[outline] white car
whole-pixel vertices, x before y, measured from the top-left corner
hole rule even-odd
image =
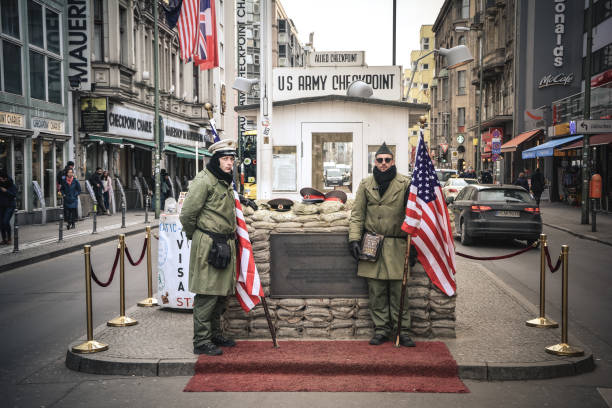
[[[458,176],[458,171],[454,169],[435,169],[440,184],[442,184],[448,180],[450,178],[454,176]]]
[[[443,185],[442,190],[444,194],[445,198],[451,197],[455,198],[461,190],[466,186],[472,184],[478,184],[478,180],[469,178],[460,178],[450,177]]]

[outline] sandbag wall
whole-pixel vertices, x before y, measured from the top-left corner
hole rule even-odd
[[[319,338],[342,339],[365,339],[373,336],[373,325],[370,317],[367,298],[322,298],[301,299],[293,298],[279,299],[267,297],[267,302],[279,338]],[[248,207],[243,209],[253,247],[255,259],[265,294],[269,295],[271,274],[270,261],[270,244],[269,239],[271,233],[315,233],[348,232],[348,227],[352,200],[345,203],[330,201],[318,204],[308,204],[296,203],[290,211],[284,212],[271,211],[265,202],[258,202],[260,210],[254,211]],[[433,285],[419,262],[412,269],[408,283],[409,311],[411,315],[411,332],[416,337],[434,337],[455,338],[455,311],[456,297],[448,297]],[[266,318],[261,304],[257,306],[248,314],[243,311],[235,298],[231,297],[224,318],[224,328],[227,333],[238,338],[266,338],[270,336]]]

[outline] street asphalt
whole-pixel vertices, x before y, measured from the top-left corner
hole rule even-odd
[[[516,380],[549,378],[574,375],[593,370],[594,363],[591,351],[578,339],[570,336],[570,344],[585,349],[584,357],[557,357],[545,352],[544,347],[561,342],[560,329],[540,329],[527,327],[524,322],[538,315],[538,308],[480,264],[458,258],[457,339],[437,339],[445,342],[458,364],[461,378],[483,380]],[[101,326],[95,330],[94,338],[109,344],[109,351],[92,354],[73,354],[70,348],[84,339],[77,339],[69,345],[65,363],[70,369],[90,373],[112,375],[166,376],[191,376],[196,358],[191,351],[191,314],[174,312],[156,308],[133,308],[126,314],[140,321],[136,326],[120,328]],[[135,211],[126,216],[126,228],[122,228],[120,215],[98,217],[98,234],[91,234],[91,219],[78,223],[76,231],[65,232],[63,242],[57,242],[57,223],[22,226],[20,230],[20,253],[13,253],[11,248],[1,248],[0,253],[8,255],[0,257],[0,272],[79,250],[86,244],[94,245],[115,239],[119,233],[130,234],[144,233],[144,213]],[[591,225],[580,225],[580,210],[557,203],[542,203],[542,216],[545,225],[580,237],[612,246],[612,215],[603,213],[597,215],[597,232],[591,231]],[[149,213],[150,226],[156,225],[153,217]]]

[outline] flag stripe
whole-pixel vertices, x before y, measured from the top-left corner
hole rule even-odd
[[[184,0],[181,9],[177,26],[178,28],[180,51],[180,55],[183,61],[188,61],[193,57],[197,28],[197,20],[198,16],[199,0]]]

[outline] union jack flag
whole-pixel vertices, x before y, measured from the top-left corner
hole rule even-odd
[[[239,197],[234,184],[234,195],[236,211],[237,237],[237,277],[236,296],[241,306],[245,312],[249,311],[259,303],[264,295],[257,269],[254,259],[252,247],[248,233],[247,227]],[[212,118],[210,122],[214,143],[221,140],[215,126],[215,122]]]
[[[218,57],[216,20],[216,16],[214,0],[200,0],[199,4],[198,27],[196,50],[194,56],[194,63],[199,66],[201,70],[210,69],[219,66]]]

